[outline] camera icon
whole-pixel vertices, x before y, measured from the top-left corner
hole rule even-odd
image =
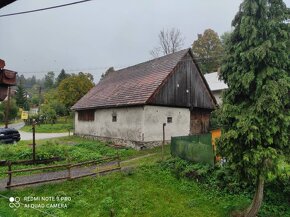
[[[20,197],[10,197],[9,200],[10,204],[9,202],[9,207],[12,208],[16,209],[20,207]]]

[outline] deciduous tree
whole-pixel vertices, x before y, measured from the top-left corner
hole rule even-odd
[[[199,64],[201,70],[204,74],[217,71],[221,64],[221,61],[224,50],[222,43],[217,33],[211,29],[206,29],[203,34],[198,34],[198,39],[193,42],[192,49],[193,52],[196,57]]]
[[[289,17],[288,9],[282,0],[244,0],[232,24],[234,29],[230,36],[226,50],[226,56],[221,69],[221,78],[230,86],[223,96],[223,104],[221,110],[221,122],[223,127],[222,136],[218,144],[220,154],[226,158],[229,165],[240,178],[254,184],[256,190],[251,205],[240,216],[252,217],[256,216],[260,208],[263,197],[264,184],[270,172],[272,176],[277,174],[279,161],[289,154],[290,110],[289,112],[290,94],[290,70],[289,51],[287,47],[290,37],[290,31],[289,26],[286,21]]]
[[[19,108],[17,107],[15,99],[11,99],[9,105],[8,121],[9,120],[11,120],[17,117],[18,111]],[[3,101],[0,105],[0,118],[4,119],[0,121],[4,121],[4,120],[6,116],[6,110],[7,112],[6,108],[8,105],[7,106],[8,101]]]
[[[46,111],[50,110],[54,110],[57,116],[64,116],[69,114],[69,111],[65,106],[60,100],[59,97],[59,92],[56,90],[58,89],[52,89],[45,93],[44,96],[44,104],[43,104],[41,109],[44,108],[46,109]],[[48,113],[52,114],[51,112]]]
[[[69,108],[73,105],[83,96],[94,86],[94,84],[92,80],[91,74],[87,73],[88,74],[82,73],[77,74],[79,75],[73,75],[63,80],[58,87],[58,95],[60,102],[61,102],[68,108]]]

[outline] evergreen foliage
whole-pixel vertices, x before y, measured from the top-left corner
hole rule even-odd
[[[112,67],[108,68],[104,73],[102,73],[100,80],[100,81],[104,79],[108,74],[115,71],[114,67]]]
[[[70,75],[66,73],[64,69],[62,69],[60,73],[56,79],[56,86],[58,86],[61,82],[61,81],[70,76]]]
[[[289,19],[289,10],[282,0],[244,0],[240,7],[240,9],[232,23],[234,30],[231,34],[226,47],[226,54],[221,71],[221,77],[229,86],[223,97],[223,103],[220,114],[220,119],[223,129],[222,136],[218,144],[220,154],[226,158],[234,173],[238,174],[241,180],[245,180],[249,183],[255,183],[257,188],[251,209],[255,206],[259,209],[258,202],[261,202],[262,191],[265,179],[266,179],[270,173],[272,177],[278,173],[277,163],[286,156],[289,156],[290,116],[289,106],[290,102],[290,71],[289,50],[290,28],[286,21]],[[253,216],[256,214],[248,209],[243,216]]]
[[[55,76],[54,72],[49,72],[45,75],[44,82],[44,86],[46,89],[50,89],[53,88],[55,81]]]
[[[22,84],[19,84],[17,87],[17,91],[15,97],[16,101],[16,105],[20,108],[21,108],[27,111],[29,110],[29,104],[27,98],[27,94]]]

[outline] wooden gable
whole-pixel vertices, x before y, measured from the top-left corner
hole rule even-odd
[[[173,106],[193,108],[203,108],[213,110],[216,106],[216,101],[214,97],[210,91],[209,87],[204,77],[196,65],[193,58],[191,51],[190,50],[181,60],[176,66],[169,76],[164,81],[157,90],[151,97],[148,102],[149,103],[155,105]]]

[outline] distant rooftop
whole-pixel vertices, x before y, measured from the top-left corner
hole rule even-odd
[[[206,79],[211,91],[223,90],[228,88],[227,84],[224,83],[224,81],[219,79],[218,72],[212,72],[214,73],[209,73],[204,75],[205,79]]]

